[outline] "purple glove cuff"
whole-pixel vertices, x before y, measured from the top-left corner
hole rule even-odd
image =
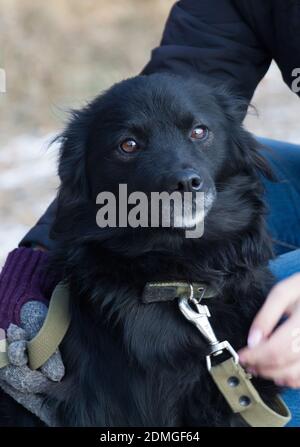
[[[19,319],[21,307],[27,302],[33,300],[37,300],[43,302],[48,305],[51,294],[55,286],[59,280],[54,274],[47,270],[49,255],[45,252],[29,248],[21,247],[10,252],[0,275],[0,328],[6,330],[10,323],[21,324]]]

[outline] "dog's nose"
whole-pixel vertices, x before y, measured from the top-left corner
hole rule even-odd
[[[191,192],[198,191],[202,188],[203,184],[203,180],[201,178],[195,171],[191,170],[184,170],[177,172],[173,177],[171,187],[172,190],[183,192]]]

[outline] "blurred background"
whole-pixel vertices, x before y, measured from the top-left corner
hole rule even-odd
[[[16,246],[20,239],[42,213],[53,198],[57,187],[56,168],[57,149],[55,145],[47,150],[48,143],[54,135],[62,129],[68,108],[81,106],[95,95],[115,82],[132,75],[138,74],[149,59],[151,49],[158,45],[166,18],[175,0],[53,0],[49,3],[38,0],[0,0],[0,68],[6,68],[7,92],[0,95],[0,267],[9,250]],[[249,116],[246,121],[246,127],[259,135],[300,143],[299,117],[300,113],[300,100],[282,83],[280,72],[273,64],[257,90],[253,102],[259,113],[259,117]]]

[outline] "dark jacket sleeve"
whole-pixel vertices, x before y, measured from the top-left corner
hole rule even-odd
[[[22,246],[29,247],[33,245],[40,245],[50,250],[56,246],[56,242],[50,238],[50,229],[54,221],[56,210],[56,200],[54,200],[47,209],[46,211],[38,221],[36,225],[28,232],[22,240],[19,245]]]
[[[174,5],[168,19],[160,46],[153,50],[151,60],[143,70],[144,74],[161,71],[166,71],[186,76],[193,75],[204,75],[221,82],[228,83],[235,94],[242,96],[250,101],[259,82],[266,72],[271,62],[271,56],[264,50],[264,46],[259,42],[258,38],[236,8],[234,0],[181,0]]]

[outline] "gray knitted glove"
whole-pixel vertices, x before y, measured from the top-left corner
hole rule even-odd
[[[47,314],[48,308],[42,303],[38,301],[30,301],[22,306],[20,318],[21,322],[21,327],[11,324],[7,331],[7,351],[10,364],[0,370],[0,385],[3,390],[26,408],[35,414],[47,423],[47,425],[51,425],[48,414],[42,418],[40,409],[45,398],[39,394],[46,394],[53,383],[62,380],[65,372],[64,366],[59,351],[56,351],[38,371],[31,370],[27,365],[28,361],[26,350],[27,341],[32,339],[38,332],[42,326]]]

